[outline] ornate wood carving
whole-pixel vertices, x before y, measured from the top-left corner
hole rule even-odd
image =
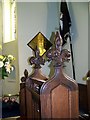
[[[62,49],[62,40],[58,32],[56,32],[55,43],[55,48],[50,49],[47,53],[48,60],[51,61],[52,59],[55,68],[55,72],[53,76],[50,78],[49,79],[41,73],[41,63],[43,66],[45,61],[39,54],[39,50],[37,49],[36,48],[35,57],[31,57],[29,60],[31,65],[35,64],[34,65],[34,70],[32,74],[28,75],[23,75],[26,77],[22,78],[22,82],[26,80],[26,88],[25,99],[26,109],[25,107],[27,114],[26,112],[26,117],[27,119],[32,118],[36,118],[40,119],[47,118],[52,118],[56,119],[57,118],[61,119],[63,118],[74,119],[78,118],[78,86],[75,80],[74,80],[68,76],[63,72],[63,65],[65,61],[69,61],[70,57],[70,53],[68,50],[64,49]]]
[[[21,82],[26,82],[26,80],[28,77],[28,73],[27,69],[25,69],[24,74],[23,78],[22,76],[21,78]]]
[[[69,61],[70,56],[70,52],[68,50],[64,49],[62,49],[62,39],[60,37],[58,31],[56,34],[55,45],[56,45],[54,49],[50,49],[47,54],[48,59],[54,61],[55,72],[53,76],[46,82],[41,86],[40,93],[40,100],[42,101],[41,106],[41,114],[42,118],[74,118],[78,118],[79,114],[78,109],[78,86],[75,80],[74,80],[68,76],[63,72],[63,64],[65,61]]]
[[[35,52],[35,57],[30,57],[29,61],[31,65],[34,65],[34,68],[37,69],[41,68],[40,64],[41,65],[44,65],[45,61],[42,56],[38,55],[40,54],[38,47]]]
[[[40,89],[40,88],[44,81],[45,82],[48,78],[44,75],[42,74],[41,69],[41,65],[44,65],[45,61],[42,56],[39,55],[39,49],[37,48],[35,52],[35,57],[31,57],[29,60],[30,64],[33,65],[34,65],[34,70],[33,71],[28,77],[26,81],[26,84],[27,88],[32,89],[39,93]]]
[[[47,54],[48,60],[49,61],[53,60],[52,61],[54,62],[54,66],[59,67],[57,66],[62,66],[64,62],[68,61],[67,62],[70,60],[70,51],[69,51],[66,49],[62,49],[62,46],[63,42],[61,37],[60,39],[60,36],[58,32],[56,32],[55,46],[56,47],[51,49],[47,52],[46,56]]]

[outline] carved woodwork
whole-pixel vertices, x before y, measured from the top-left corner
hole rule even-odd
[[[57,31],[56,36],[55,43],[56,47],[47,52],[47,56],[49,59],[54,61],[55,73],[49,80],[42,85],[40,92],[40,98],[42,102],[41,105],[41,114],[42,118],[78,118],[79,114],[78,107],[78,86],[75,80],[74,80],[68,76],[63,72],[63,64],[64,62],[69,60],[70,58],[70,52],[68,50],[64,49],[62,49],[62,40]]]
[[[30,118],[35,119],[35,118],[39,119],[48,118],[61,118],[59,119],[65,118],[72,119],[70,118],[77,119],[78,119],[79,115],[78,104],[78,86],[75,80],[74,80],[68,76],[63,72],[63,65],[65,61],[69,61],[70,57],[70,53],[68,50],[64,49],[62,49],[62,40],[57,31],[55,39],[55,48],[51,49],[47,52],[47,56],[49,61],[53,61],[55,71],[54,75],[50,78],[48,78],[43,75],[42,76],[40,64],[44,64],[44,60],[39,55],[39,51],[37,47],[35,57],[30,58],[30,63],[33,64],[34,64],[34,72],[30,75],[28,77],[28,74],[24,74],[24,76],[22,79],[22,81],[26,81],[24,86],[25,88],[23,92],[22,89],[21,88],[22,93],[22,94],[19,95],[23,96],[21,98],[22,100],[25,96],[24,104],[23,102],[20,103],[25,105],[24,106],[24,111],[25,118],[26,120]],[[26,93],[23,95],[23,93],[24,91]],[[24,105],[20,105],[22,106]]]
[[[87,79],[87,86],[88,98],[88,105],[89,115],[90,117],[90,70],[89,70],[86,75]]]
[[[89,120],[90,118],[90,105],[89,107],[90,103],[90,99],[89,101],[90,95],[89,93],[90,89],[90,84],[87,83],[90,82],[89,79],[86,83],[88,84],[79,84],[81,83],[78,84],[79,88],[79,108],[80,116],[80,120]]]
[[[84,78],[87,82],[86,81],[87,87],[87,91],[88,101],[88,105],[89,117],[90,115],[90,71],[89,69],[85,77]]]
[[[40,49],[43,47],[39,46],[37,46],[33,48],[34,49],[35,56],[30,57],[29,60],[29,62],[32,66],[33,64],[33,69],[32,73],[28,76],[28,71],[26,70],[24,71],[24,75],[21,79],[22,83],[20,85],[20,103],[21,115],[21,119],[36,118],[40,118],[40,114],[39,107],[40,109],[39,103],[40,105],[40,99],[39,95],[40,91],[40,88],[43,83],[44,82],[49,78],[47,77],[46,76],[42,74],[41,69],[41,65],[44,65],[45,61],[42,56],[42,54],[40,54],[40,50],[42,51],[44,51]],[[40,43],[40,38],[41,38],[45,39],[44,38],[41,33],[37,34],[39,35],[39,41]],[[34,46],[32,46],[33,42],[32,41],[29,43],[28,44],[31,48]],[[46,48],[45,46],[46,51],[52,44],[48,42],[49,44],[50,45]],[[46,42],[46,37],[45,40]],[[21,97],[23,96],[24,98]],[[35,40],[34,42],[36,42]],[[31,42],[32,44],[30,44]],[[39,47],[39,50],[38,48]]]
[[[87,81],[87,85],[88,97],[88,105],[89,115],[90,117],[90,80]]]
[[[31,72],[33,73],[28,76],[28,72],[25,68],[24,75],[21,79],[22,83],[20,85],[20,101],[21,115],[21,119],[23,119],[27,120],[29,118],[40,118],[40,113],[39,109],[40,99],[39,95],[40,91],[40,88],[44,81],[45,82],[48,78],[44,75],[43,75],[41,71],[41,66],[39,65],[44,65],[45,61],[39,54],[39,51],[37,47],[35,54],[35,57],[31,57],[29,60],[30,64],[35,66],[33,68],[35,69]],[[25,98],[22,98],[23,97]]]
[[[28,72],[25,68],[24,75],[21,79],[20,88],[19,97],[20,95],[20,117],[21,115],[20,119],[22,120],[26,120],[27,113],[26,102],[26,80],[28,76]]]

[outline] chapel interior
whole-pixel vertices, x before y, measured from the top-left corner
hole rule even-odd
[[[66,119],[90,120],[90,63],[89,65],[90,57],[89,47],[90,43],[89,37],[90,37],[89,33],[90,25],[90,2],[70,2],[66,1],[66,2],[71,20],[70,30],[69,37],[64,41],[63,40],[60,34],[60,26],[61,22],[60,15],[60,10],[62,0],[59,2],[53,1],[55,2],[41,2],[10,0],[0,0],[0,120],[25,120],[36,119],[40,120],[45,118],[49,118],[53,119],[58,118],[61,120],[65,118]],[[63,45],[64,42],[66,43]]]

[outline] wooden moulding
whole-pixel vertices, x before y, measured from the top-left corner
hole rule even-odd
[[[50,49],[50,51],[48,51],[47,56],[49,59],[50,60],[54,61],[55,72],[53,76],[41,86],[40,92],[41,110],[41,117],[44,118],[74,118],[78,119],[79,115],[78,100],[78,86],[75,80],[74,80],[68,76],[63,72],[63,64],[64,62],[69,60],[70,54],[70,52],[68,50],[64,49],[62,49],[62,40],[59,35],[60,34],[56,33],[55,46],[55,48],[54,49]]]

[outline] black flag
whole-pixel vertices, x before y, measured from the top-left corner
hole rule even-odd
[[[72,61],[73,74],[73,78],[76,79],[75,76],[75,71],[74,64],[73,53],[71,40],[70,31],[71,24],[71,20],[68,9],[67,4],[65,0],[61,0],[60,13],[60,26],[59,24],[60,28],[60,34],[63,40],[63,44],[64,46],[67,42],[67,38],[69,38],[70,42],[71,55]]]
[[[63,45],[67,42],[67,38],[70,36],[70,32],[71,20],[68,9],[67,4],[65,1],[61,1],[60,12],[60,33],[63,40]]]

